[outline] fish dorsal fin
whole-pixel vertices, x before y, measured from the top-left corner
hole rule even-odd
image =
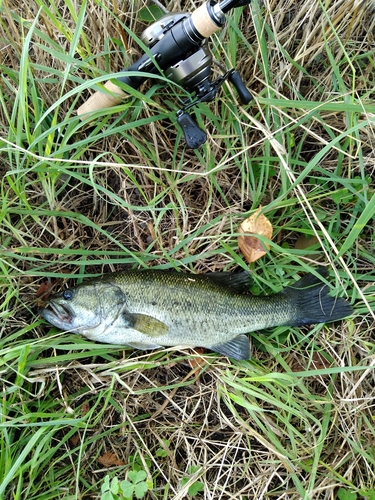
[[[294,294],[296,289],[302,290],[311,288],[319,286],[323,287],[324,284],[323,280],[326,279],[328,275],[328,271],[323,268],[319,268],[315,271],[324,279],[322,280],[320,279],[310,272],[291,285],[283,289],[282,292],[284,294]]]
[[[250,274],[248,271],[243,271],[239,273],[225,272],[214,272],[205,274],[207,278],[218,284],[222,286],[228,287],[235,292],[240,294],[249,292],[249,288]]]
[[[250,341],[248,336],[244,334],[241,334],[229,341],[221,344],[217,344],[210,347],[211,350],[218,352],[223,355],[233,358],[237,360],[248,359],[250,358]]]
[[[168,334],[168,326],[164,323],[156,318],[150,315],[134,313],[124,312],[122,315],[126,321],[126,326],[134,329],[152,338],[162,336]]]

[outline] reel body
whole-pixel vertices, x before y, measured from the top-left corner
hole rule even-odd
[[[191,93],[195,98],[188,99],[177,113],[177,122],[183,131],[187,145],[190,149],[196,149],[205,143],[207,138],[205,131],[201,129],[187,111],[199,102],[208,102],[214,99],[221,86],[227,78],[237,90],[241,103],[248,104],[253,98],[242,81],[238,72],[232,69],[211,83],[213,59],[212,54],[209,48],[208,39],[203,39],[194,51],[188,52],[183,59],[162,70],[165,76]],[[150,49],[162,39],[167,31],[191,14],[185,13],[170,13],[163,16],[142,32],[140,39]]]

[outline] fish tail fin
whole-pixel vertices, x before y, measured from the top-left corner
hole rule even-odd
[[[298,326],[319,323],[324,323],[342,319],[352,314],[352,306],[343,298],[332,297],[328,295],[329,289],[319,278],[312,274],[308,274],[302,278],[293,285],[287,288],[282,292],[290,295],[291,299],[295,301],[297,311],[294,326]],[[324,269],[317,270],[321,276],[325,278],[329,273]]]

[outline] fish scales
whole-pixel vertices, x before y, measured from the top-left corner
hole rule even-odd
[[[99,279],[86,282],[50,298],[40,312],[45,319],[59,328],[81,334],[92,340],[114,344],[122,344],[141,349],[151,349],[163,346],[199,346],[211,349],[236,359],[247,359],[250,355],[249,340],[245,333],[281,325],[299,325],[332,321],[351,315],[351,307],[344,299],[327,296],[328,289],[320,279],[310,274],[279,293],[268,296],[254,296],[248,293],[248,273],[218,273],[198,275],[156,270],[129,271],[105,275]]]

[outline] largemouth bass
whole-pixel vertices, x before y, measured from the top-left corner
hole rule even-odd
[[[350,304],[342,298],[333,298],[328,295],[329,288],[316,276],[309,274],[280,292],[269,296],[254,296],[248,293],[249,274],[245,272],[237,274],[219,273],[197,275],[158,270],[116,272],[81,284],[52,296],[40,310],[40,314],[53,325],[61,329],[81,334],[91,340],[113,344],[120,344],[143,350],[158,348],[162,346],[201,346],[238,360],[250,358],[250,339],[245,333],[281,325],[296,326],[334,321],[348,316],[353,312]],[[319,271],[323,276],[327,273]]]

